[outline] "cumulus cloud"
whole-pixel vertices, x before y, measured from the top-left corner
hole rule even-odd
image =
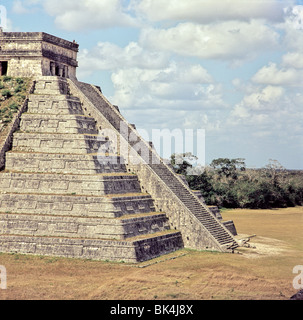
[[[224,104],[221,93],[220,87],[215,85],[211,82],[212,78],[202,66],[198,65],[189,65],[183,69],[176,62],[172,62],[165,68],[156,70],[134,68],[128,69],[120,69],[113,73],[111,78],[115,89],[115,94],[111,99],[118,105],[122,104],[126,108],[142,107],[166,109],[193,110],[200,108],[203,106],[210,108],[216,106],[221,108]]]
[[[280,0],[235,0],[225,1],[203,0],[189,0],[185,1],[175,0],[133,0],[132,5],[138,14],[142,15],[147,19],[151,21],[160,21],[171,20],[178,21],[183,20],[192,21],[204,24],[210,23],[215,21],[230,20],[250,21],[252,19],[264,19],[276,22],[283,20],[283,9],[285,6],[294,4],[294,1],[290,0],[278,1]]]
[[[134,18],[129,13],[127,7],[123,6],[123,2],[119,0],[85,0],[81,1],[67,0],[45,0],[43,3],[45,9],[48,14],[55,17],[55,23],[60,28],[69,31],[76,31],[107,28],[117,26],[136,26],[137,24]]]
[[[201,100],[204,106],[210,107],[223,105],[220,89],[220,87],[206,69],[199,64],[181,61],[174,61],[169,54],[157,51],[152,51],[142,48],[137,42],[130,42],[126,47],[120,47],[115,44],[107,42],[99,42],[98,45],[90,50],[85,49],[79,52],[79,68],[78,77],[88,76],[98,70],[108,70],[111,74],[111,78],[115,93],[111,98],[115,104],[121,105],[125,108],[138,108],[142,107],[161,108],[168,108],[172,109],[177,107],[186,110],[190,110],[201,107]]]
[[[286,15],[286,20],[285,18],[286,25],[298,30],[303,30],[303,7],[302,5],[299,5],[295,6],[286,7],[284,10],[284,11]]]
[[[261,90],[263,91],[258,91],[249,95],[244,97],[240,104],[239,103],[236,107],[243,107],[248,110],[256,110],[260,111],[277,110],[277,103],[285,93],[285,89],[283,87],[277,86],[266,86],[266,87]],[[243,113],[242,116],[244,115],[245,118],[246,113]],[[238,112],[240,110],[242,110],[238,108]]]
[[[289,52],[282,57],[282,65],[286,67],[292,67],[296,69],[303,69],[303,54],[300,52]]]
[[[279,69],[275,63],[270,63],[269,65],[262,68],[252,77],[252,81],[256,83],[263,84],[279,85],[288,86],[297,86],[302,87],[303,83],[303,77],[302,70],[299,70],[292,67],[288,68],[283,68]],[[288,61],[292,58],[288,55]]]
[[[159,69],[166,66],[169,58],[167,54],[157,51],[145,50],[135,42],[131,42],[123,48],[113,43],[107,42],[100,42],[90,50],[85,49],[80,51],[78,59],[79,61],[79,72],[89,74],[97,70],[114,70],[118,68],[129,68],[134,67],[150,69]]]
[[[246,96],[237,104],[234,107],[226,119],[225,125],[231,130],[231,134],[249,134],[250,137],[260,138],[269,137],[272,145],[277,145],[286,143],[292,146],[294,141],[299,145],[303,143],[302,134],[302,112],[303,94],[294,91],[290,92],[279,86],[267,86],[265,87],[255,87],[255,92]]]
[[[181,23],[174,27],[167,29],[158,29],[150,28],[142,30],[139,43],[143,46],[176,53],[181,55],[198,57],[204,59],[224,59],[237,60],[248,59],[255,56],[256,53],[275,49],[279,42],[279,34],[274,30],[266,25],[254,20],[249,22],[229,21],[215,24],[205,25],[201,25],[189,22],[185,23]]]
[[[277,25],[281,29],[284,34],[282,45],[284,49],[285,47],[288,51],[295,52],[303,52],[303,5],[298,6],[287,7],[285,10],[285,19],[284,23]]]

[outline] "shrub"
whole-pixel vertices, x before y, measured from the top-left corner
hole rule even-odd
[[[12,96],[11,92],[9,91],[11,90],[6,89],[4,90],[3,90],[1,94],[2,94],[3,97],[8,98]]]
[[[3,107],[5,108],[0,109],[0,114],[4,114],[8,109],[8,107]]]
[[[4,76],[3,79],[4,82],[8,82],[12,80],[12,77],[8,76]]]
[[[22,85],[24,83],[24,79],[20,78],[16,78],[16,80],[17,84]]]
[[[17,112],[19,109],[19,105],[15,102],[14,102],[9,105],[9,109],[13,111],[13,112]]]
[[[20,85],[19,85],[15,88],[14,92],[17,93],[21,92],[23,89],[24,88]]]

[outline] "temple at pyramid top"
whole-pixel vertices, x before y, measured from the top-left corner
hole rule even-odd
[[[76,79],[76,69],[78,65],[77,58],[77,53],[79,49],[79,45],[75,42],[71,42],[48,34],[43,32],[3,32],[0,28],[0,76],[6,75],[16,77],[59,76],[67,78]]]

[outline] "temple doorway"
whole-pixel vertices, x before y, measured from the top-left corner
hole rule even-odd
[[[0,76],[4,76],[7,75],[8,66],[8,62],[6,61],[0,61]]]

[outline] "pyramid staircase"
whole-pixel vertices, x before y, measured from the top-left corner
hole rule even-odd
[[[153,164],[152,168],[157,174],[166,184],[172,191],[186,206],[201,223],[204,226],[211,236],[217,240],[220,246],[225,247],[230,249],[234,249],[238,246],[236,241],[235,241],[230,233],[215,217],[208,209],[207,211],[207,206],[203,205],[201,202],[193,193],[189,191],[185,184],[183,185],[178,181],[178,177],[170,171],[166,169],[165,165],[157,164]]]
[[[5,170],[0,172],[0,251],[104,260],[112,260],[130,262],[144,261],[179,249],[184,246],[180,231],[172,230],[166,213],[156,211],[153,199],[150,194],[143,193],[137,175],[128,172],[122,158],[112,149],[112,155],[106,155],[109,162],[99,162],[100,147],[108,142],[107,138],[99,135],[95,118],[84,113],[83,104],[78,97],[71,95],[68,82],[58,77],[44,77],[36,80],[34,93],[29,96],[28,109],[21,117],[20,130],[14,133],[12,150],[6,153]]]

